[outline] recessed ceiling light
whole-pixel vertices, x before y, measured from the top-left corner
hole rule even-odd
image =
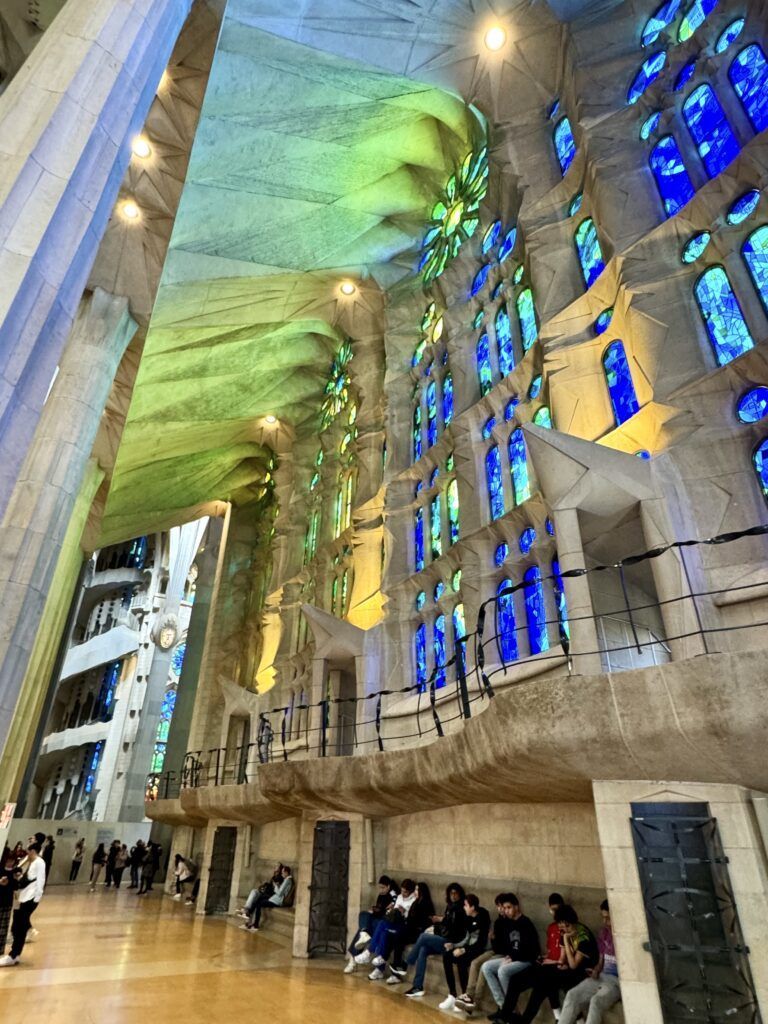
[[[498,25],[491,27],[485,34],[484,41],[487,49],[493,51],[498,51],[503,47],[507,39],[507,34],[504,28]]]
[[[340,291],[346,296],[351,296],[356,292],[356,288],[354,284],[350,281],[343,281],[340,286]]]
[[[137,136],[133,142],[132,147],[132,151],[134,155],[142,159],[147,158],[151,153],[151,148],[147,140],[142,136]]]
[[[123,216],[131,220],[136,219],[140,216],[140,211],[138,206],[134,200],[126,200],[122,205],[122,212]]]
[[[264,417],[266,423],[272,425],[277,422],[277,417],[271,414]]]

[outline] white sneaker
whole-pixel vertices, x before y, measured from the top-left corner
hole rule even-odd
[[[28,943],[34,942],[39,936],[39,931],[35,928],[30,928],[27,934],[26,941]]]
[[[402,983],[403,979],[392,973],[387,979],[386,984],[391,985],[396,985]]]
[[[355,963],[362,965],[368,964],[371,960],[371,953],[366,950],[361,953],[355,956],[354,959]]]
[[[386,962],[385,958],[379,955],[373,958],[371,962],[373,967],[382,967]]]
[[[452,995],[449,994],[439,1005],[439,1009],[446,1011],[451,1011],[455,1008],[456,1002],[456,998]]]
[[[375,968],[368,976],[369,980],[374,981],[378,981],[384,979],[386,973],[379,968]]]
[[[371,936],[366,931],[362,931],[359,936],[357,941],[355,944],[355,949],[363,949],[371,940]]]
[[[343,973],[348,974],[354,973],[356,966],[354,958],[350,958],[345,967]]]
[[[0,960],[0,967],[9,967],[18,964],[18,958],[15,958],[9,955],[4,955]]]
[[[173,899],[176,900],[181,900],[182,897],[181,894],[177,893],[173,895]]]

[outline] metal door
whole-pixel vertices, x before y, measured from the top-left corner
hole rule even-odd
[[[236,827],[221,827],[216,829],[214,839],[205,907],[206,914],[225,913],[229,912],[230,895],[237,831]]]
[[[308,950],[310,956],[321,954],[342,954],[346,951],[350,833],[349,823],[345,821],[323,821],[316,824],[314,835],[312,878],[310,889],[310,900]]]

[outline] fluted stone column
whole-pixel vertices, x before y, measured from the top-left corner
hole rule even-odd
[[[0,748],[5,742],[65,536],[85,474],[102,415],[120,359],[136,329],[125,298],[112,296],[99,289],[83,298],[72,333],[61,360],[59,373],[43,412],[0,527]],[[36,679],[33,684],[44,692],[48,679]]]

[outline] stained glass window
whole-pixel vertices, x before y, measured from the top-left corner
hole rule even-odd
[[[349,400],[350,394],[351,380],[348,369],[348,365],[352,358],[352,347],[350,342],[346,341],[342,345],[332,363],[331,369],[322,404],[322,424],[323,428],[327,427],[344,408]]]
[[[435,586],[433,594],[435,602],[438,602],[442,597],[445,591],[445,585],[442,581],[438,581],[438,582]]]
[[[620,425],[638,412],[639,407],[629,366],[622,341],[615,341],[606,348],[602,359],[604,372],[616,425]]]
[[[517,296],[516,305],[524,352],[529,350],[537,339],[538,333],[533,296],[530,288],[526,288]]]
[[[515,661],[518,657],[518,650],[514,606],[514,595],[509,588],[513,585],[511,580],[506,579],[501,581],[497,589],[496,612],[496,628],[498,648],[502,662],[507,663]],[[505,590],[510,592],[504,593]]]
[[[474,296],[485,286],[490,269],[490,264],[484,264],[475,275],[472,282],[469,295]]]
[[[695,191],[684,164],[680,150],[673,136],[665,135],[656,143],[651,152],[649,162],[667,217],[672,216],[694,197]]]
[[[439,557],[442,553],[441,516],[441,503],[439,494],[431,499],[430,532],[430,547],[431,557],[433,560]]]
[[[553,120],[558,114],[560,110],[560,98],[555,98],[552,103],[547,113],[548,119]]]
[[[503,542],[496,547],[494,558],[494,564],[498,567],[502,565],[508,556],[509,550],[508,545]]]
[[[551,518],[547,517],[545,521],[545,525],[546,531],[550,536],[555,536],[555,531],[554,524]]]
[[[505,510],[504,503],[503,484],[501,472],[501,460],[498,446],[494,445],[487,451],[485,460],[487,485],[489,498],[491,518],[495,520],[504,515]]]
[[[481,431],[483,439],[487,441],[490,437],[496,425],[495,417],[490,417],[484,424]]]
[[[161,705],[160,720],[158,724],[156,738],[158,742],[167,743],[169,734],[171,720],[175,706],[177,695],[176,689],[170,689],[166,691],[163,701]]]
[[[542,406],[535,414],[533,418],[534,424],[546,429],[552,429],[553,426],[549,406]]]
[[[481,249],[484,255],[488,253],[498,241],[501,231],[501,220],[496,220],[488,228],[483,237]]]
[[[435,677],[435,688],[445,687],[446,679],[445,665],[446,661],[445,634],[445,618],[444,614],[439,614],[435,620],[433,630],[433,647],[436,672]]]
[[[426,595],[423,590],[418,592],[415,601],[415,607],[417,611],[422,610],[425,604],[426,600]]]
[[[460,569],[455,571],[452,577],[452,588],[454,592],[458,592],[460,590],[462,573]]]
[[[453,382],[451,373],[447,373],[443,379],[442,400],[443,422],[446,427],[452,422],[454,410],[454,403]]]
[[[694,0],[694,3],[689,7],[684,16],[678,29],[678,42],[683,42],[690,38],[694,33],[704,22],[706,18],[717,5],[718,0]]]
[[[578,227],[575,237],[576,246],[586,286],[590,287],[597,279],[603,271],[605,266],[595,224],[591,218],[586,218]]]
[[[674,21],[681,6],[682,0],[666,0],[647,21],[643,29],[641,40],[642,46],[652,45],[663,31]]]
[[[504,415],[505,421],[509,422],[514,418],[517,407],[520,401],[518,396],[513,396],[505,406]]]
[[[725,270],[720,266],[714,266],[705,271],[698,279],[695,286],[695,296],[702,315],[719,365],[724,365],[753,347],[754,343]]]
[[[535,399],[540,395],[542,384],[542,375],[538,373],[532,380],[528,392],[529,399]]]
[[[656,129],[658,127],[661,117],[661,111],[655,111],[650,114],[642,124],[640,130],[640,139],[643,141],[647,141]]]
[[[150,767],[150,772],[155,773],[161,773],[164,765],[166,749],[167,744],[160,742],[155,742],[153,749],[153,754]],[[87,785],[85,791],[89,791]]]
[[[117,660],[107,664],[104,670],[101,683],[94,710],[94,716],[105,722],[111,720],[114,698],[122,667],[122,661]]]
[[[459,540],[460,526],[460,518],[458,482],[454,479],[450,481],[447,490],[447,502],[449,529],[449,542],[451,546]]]
[[[311,561],[316,552],[317,545],[320,511],[316,509],[311,513],[308,527],[306,545],[306,557],[307,561]]]
[[[502,304],[497,311],[495,319],[495,328],[500,372],[502,376],[508,375],[514,368],[515,362],[514,349],[510,321],[506,305]]]
[[[524,274],[524,265],[522,264],[516,268],[513,277],[513,282],[516,286],[521,282]]]
[[[485,395],[491,390],[493,383],[493,378],[490,357],[490,346],[487,332],[484,331],[478,341],[476,349],[477,368],[481,395]]]
[[[734,58],[729,70],[729,78],[756,132],[764,130],[768,125],[768,63],[760,44],[754,43],[745,48]]]
[[[508,449],[515,505],[520,505],[529,498],[531,494],[525,443],[522,430],[518,428],[509,436]]]
[[[711,234],[707,230],[691,237],[684,247],[681,255],[681,259],[684,264],[689,264],[694,262],[701,257],[706,250],[711,239]]]
[[[570,640],[570,628],[568,618],[565,591],[559,563],[558,559],[554,559],[552,563],[552,572],[554,587],[554,594],[558,620],[558,624],[561,643],[567,646]]]
[[[344,502],[343,525],[343,530],[349,529],[352,523],[352,508],[354,495],[355,481],[355,473],[349,472],[346,477],[344,484]]]
[[[499,263],[503,263],[512,252],[515,246],[517,237],[517,228],[513,227],[508,231],[499,247],[498,254],[498,259]]]
[[[456,666],[457,676],[466,674],[466,628],[464,610],[463,604],[459,603],[454,607],[452,615],[454,640],[454,648],[456,656]]]
[[[415,348],[412,360],[412,367],[417,367],[424,354],[426,347],[426,339],[421,337]]]
[[[765,307],[768,311],[768,225],[762,225],[750,234],[742,246],[742,254],[756,289]]]
[[[416,672],[416,679],[419,690],[425,690],[428,674],[426,652],[426,626],[422,622],[417,628],[415,632],[415,650]]]
[[[524,573],[524,590],[530,652],[533,656],[549,649],[549,642],[546,618],[546,610],[540,571],[537,566],[532,566]]]
[[[673,87],[673,91],[681,91],[693,76],[695,72],[697,59],[692,57],[681,69],[675,79]]]
[[[576,215],[581,209],[583,201],[583,193],[579,192],[571,201],[568,208],[568,215],[572,217]]]
[[[500,280],[493,289],[490,296],[491,300],[495,300],[504,293],[505,289],[505,282],[502,280]]]
[[[757,207],[760,200],[760,192],[756,189],[751,189],[738,198],[731,206],[727,215],[727,220],[730,225],[734,226],[739,224],[750,217]]]
[[[613,307],[603,310],[597,317],[594,324],[594,331],[597,336],[605,332],[611,324],[613,313]]]
[[[575,156],[576,150],[576,146],[570,123],[568,117],[563,117],[557,124],[554,130],[553,137],[561,172],[564,176],[569,168]]]
[[[417,392],[417,398],[418,404],[415,405],[413,415],[413,456],[415,462],[422,456],[422,413],[419,399],[420,395]]]
[[[424,536],[423,509],[420,505],[416,510],[415,514],[414,529],[415,569],[416,573],[424,569]]]
[[[479,224],[479,206],[487,191],[488,166],[486,149],[474,153],[469,153],[465,158],[459,171],[448,179],[443,194],[433,208],[429,225],[422,244],[422,255],[419,266],[426,284],[440,276],[448,264],[458,253],[464,241],[472,237]]]
[[[536,534],[534,528],[528,527],[521,532],[518,543],[521,554],[527,554],[531,549],[536,539]]]
[[[740,147],[712,87],[705,83],[697,87],[686,100],[683,106],[683,114],[690,133],[710,177],[715,177],[738,155]]]
[[[715,52],[719,54],[723,53],[738,37],[741,33],[745,24],[745,18],[739,17],[729,23],[718,38],[715,48]]]
[[[649,86],[657,79],[666,64],[666,51],[662,50],[652,55],[645,60],[638,71],[629,88],[627,95],[627,103],[632,104],[637,102]]]
[[[755,470],[764,498],[768,499],[768,438],[760,443],[753,453],[753,463]]]
[[[186,652],[186,640],[176,647],[171,659],[171,671],[177,678],[180,677]]]
[[[101,758],[104,742],[100,740],[95,744],[91,758],[88,775],[87,775],[84,789],[86,794],[90,794],[93,789]],[[161,761],[160,768],[156,769],[152,766],[150,771],[160,771],[163,765]]]
[[[426,390],[427,414],[427,438],[428,448],[437,443],[437,412],[436,389],[435,381],[433,380],[429,384]]]

